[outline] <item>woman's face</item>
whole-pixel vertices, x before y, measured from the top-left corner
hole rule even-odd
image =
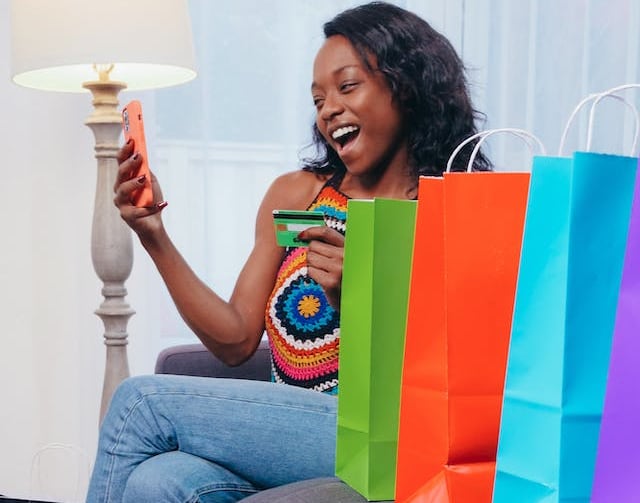
[[[400,112],[382,73],[375,71],[371,72],[363,63],[351,43],[345,37],[337,35],[327,39],[316,56],[313,72],[312,95],[317,112],[316,123],[319,130],[328,143],[337,153],[351,174],[358,176],[384,172],[393,164],[402,164],[398,167],[406,170],[407,148],[402,133],[402,120]],[[372,68],[376,69],[376,62],[371,60]]]

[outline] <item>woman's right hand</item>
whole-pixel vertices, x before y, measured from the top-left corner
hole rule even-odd
[[[119,167],[114,187],[115,196],[114,203],[119,210],[122,218],[138,235],[141,239],[150,238],[158,231],[162,229],[161,211],[167,204],[162,198],[162,191],[156,178],[151,172],[151,181],[154,198],[154,204],[150,207],[137,207],[133,202],[133,194],[147,181],[143,178],[134,177],[138,173],[142,160],[141,154],[135,151],[135,142],[131,140],[118,151],[117,158]]]

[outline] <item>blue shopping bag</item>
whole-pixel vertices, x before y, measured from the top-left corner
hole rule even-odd
[[[500,429],[493,503],[566,502],[588,502],[590,497],[616,310],[629,224],[634,185],[638,162],[637,158],[578,152],[570,158],[536,157],[533,164],[515,302]]]

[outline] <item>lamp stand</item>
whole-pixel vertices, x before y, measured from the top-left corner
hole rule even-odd
[[[127,292],[124,284],[132,270],[133,260],[133,250],[131,232],[122,219],[113,203],[114,194],[113,189],[118,169],[117,156],[119,138],[122,129],[121,114],[118,108],[118,93],[127,86],[123,83],[109,80],[108,72],[100,74],[100,80],[83,83],[83,87],[89,89],[93,95],[93,112],[84,123],[94,132],[97,164],[97,181],[92,228],[91,251],[93,265],[97,275],[103,282],[102,293],[104,300],[95,312],[102,320],[105,328],[104,341],[106,348],[106,359],[100,413],[100,423],[107,410],[114,390],[122,380],[129,376],[129,370],[126,346],[128,342],[127,324],[129,319],[135,312],[125,300]]]

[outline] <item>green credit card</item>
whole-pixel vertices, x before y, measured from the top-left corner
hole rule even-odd
[[[309,227],[325,225],[324,214],[320,211],[282,210],[273,210],[274,221],[277,244],[284,247],[298,247],[307,246],[309,242],[297,239],[298,234]]]

